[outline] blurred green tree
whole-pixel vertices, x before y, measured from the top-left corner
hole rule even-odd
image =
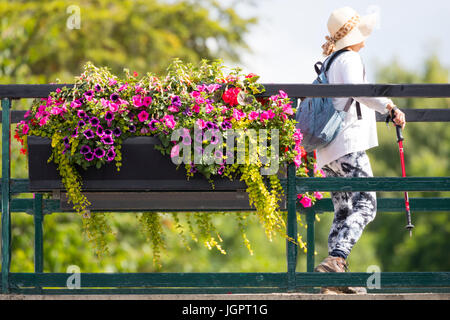
[[[203,58],[210,59],[218,57],[232,61],[239,61],[238,49],[247,47],[243,37],[250,25],[256,23],[256,18],[243,18],[232,8],[213,0],[192,1],[184,0],[166,2],[158,0],[87,0],[72,1],[54,0],[34,1],[0,0],[1,23],[0,28],[0,82],[17,84],[18,80],[36,83],[53,82],[57,77],[63,81],[72,81],[74,75],[80,74],[82,65],[87,61],[91,61],[96,65],[110,67],[114,73],[120,74],[125,67],[133,71],[142,72],[150,71],[157,74],[165,70],[173,58],[177,57],[190,62],[196,62]]]

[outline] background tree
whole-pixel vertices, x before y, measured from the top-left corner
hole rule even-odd
[[[110,67],[114,73],[121,73],[124,67],[134,71],[159,73],[164,71],[173,58],[177,57],[185,61],[196,62],[203,58],[209,59],[219,57],[233,61],[239,61],[238,49],[246,46],[243,37],[250,25],[256,22],[255,18],[243,19],[233,8],[222,5],[219,1],[207,0],[198,1],[184,0],[165,2],[158,0],[90,0],[68,1],[58,0],[26,1],[0,0],[1,25],[0,34],[2,40],[0,44],[0,82],[5,83],[12,83],[18,80],[36,83],[54,82],[56,77],[64,81],[72,81],[74,76],[81,73],[82,65],[87,61],[91,61],[96,65]],[[78,12],[79,7],[80,21],[79,29],[74,23],[74,17]]]

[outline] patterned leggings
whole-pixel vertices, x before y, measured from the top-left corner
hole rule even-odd
[[[334,253],[339,252],[338,256],[342,256],[346,258],[355,244],[361,236],[364,228],[369,223],[375,218],[376,212],[376,192],[332,192],[332,201],[334,206],[335,214],[328,240],[328,250],[330,255],[337,255]],[[361,151],[348,154],[324,166],[323,169],[327,176],[334,177],[372,177],[373,175],[368,156],[364,151]]]

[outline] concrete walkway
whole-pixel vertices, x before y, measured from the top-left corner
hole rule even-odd
[[[0,300],[260,300],[351,300],[450,300],[450,293],[413,293],[391,294],[376,294],[354,295],[348,294],[330,295],[316,294],[294,293],[275,293],[271,294],[136,294],[125,295],[121,294],[115,295],[103,295],[101,294],[95,295],[30,295],[16,294],[0,295]]]

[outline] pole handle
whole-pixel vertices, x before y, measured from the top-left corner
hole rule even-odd
[[[402,134],[402,127],[397,125],[396,126],[397,142],[403,141],[404,139],[403,135]]]

